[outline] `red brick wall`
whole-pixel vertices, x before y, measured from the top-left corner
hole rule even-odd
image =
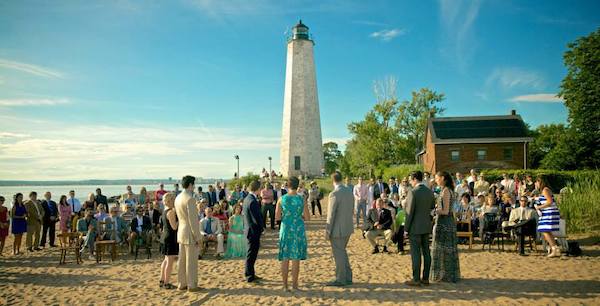
[[[509,169],[524,169],[524,142],[518,143],[500,143],[478,144],[441,144],[435,145],[434,153],[435,157],[435,161],[424,161],[425,171],[432,170],[432,172],[442,171],[457,172],[467,172],[471,169],[488,169],[492,168]],[[479,149],[487,149],[487,156],[485,160],[477,160],[476,151]],[[513,148],[513,155],[511,160],[505,160],[503,154],[503,148]],[[451,161],[451,151],[457,150],[461,153],[458,161]],[[426,152],[429,154],[429,144]],[[433,164],[433,169],[427,168]]]

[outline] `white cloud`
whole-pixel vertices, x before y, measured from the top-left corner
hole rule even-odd
[[[564,101],[563,99],[559,97],[555,94],[551,94],[547,93],[548,94],[533,94],[517,96],[510,99],[509,101],[514,102],[526,102],[545,103],[543,102],[552,103],[563,103]]]
[[[458,65],[459,69],[463,70],[466,68],[468,60],[473,53],[475,48],[475,42],[472,36],[472,28],[474,23],[478,16],[480,9],[481,1],[477,0],[439,0],[440,17],[440,21],[442,28],[447,40],[447,46],[441,49],[454,59]]]
[[[374,32],[370,34],[370,37],[384,41],[390,41],[398,36],[403,35],[406,33],[406,29],[401,29],[395,28],[393,29],[385,29],[380,31]]]
[[[27,134],[18,133],[4,132],[0,132],[0,139],[5,138],[22,138],[29,137],[29,135]]]
[[[71,103],[68,99],[62,98],[58,99],[0,99],[0,107],[11,107],[32,106],[52,106]]]
[[[503,89],[522,88],[537,88],[535,89],[543,88],[545,84],[545,80],[540,73],[516,67],[503,67],[501,68],[495,68],[488,77],[486,81],[486,86],[488,87],[494,84],[499,84]]]
[[[12,69],[31,74],[42,77],[51,78],[64,78],[64,74],[60,72],[44,67],[36,65],[30,64],[14,61],[3,59],[0,58],[0,67]]]

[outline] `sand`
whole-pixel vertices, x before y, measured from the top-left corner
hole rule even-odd
[[[301,264],[301,292],[287,293],[282,291],[277,258],[277,232],[266,230],[256,267],[257,274],[265,279],[260,285],[248,284],[243,279],[244,260],[217,260],[210,254],[199,262],[199,284],[202,290],[196,293],[158,289],[158,277],[162,258],[155,248],[152,258],[135,260],[129,256],[121,256],[114,264],[107,261],[99,264],[89,260],[79,265],[72,263],[58,266],[59,256],[57,249],[48,249],[28,255],[12,256],[12,237],[9,236],[0,264],[0,305],[55,305],[64,304],[137,305],[194,304],[221,305],[358,305],[435,304],[458,305],[485,304],[489,305],[552,304],[568,305],[573,304],[600,305],[600,247],[597,243],[583,247],[585,257],[564,257],[557,259],[546,258],[540,253],[525,257],[518,256],[515,252],[482,251],[478,243],[471,251],[465,246],[460,246],[462,281],[456,284],[437,283],[427,287],[413,288],[402,285],[411,275],[410,256],[395,253],[370,255],[371,247],[357,230],[349,242],[349,253],[354,276],[354,285],[344,288],[323,287],[323,283],[334,278],[334,266],[330,248],[324,237],[325,216],[308,222],[309,259]],[[176,267],[172,277],[176,281]]]

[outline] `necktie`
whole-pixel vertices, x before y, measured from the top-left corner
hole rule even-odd
[[[74,202],[73,197],[71,200],[71,204],[73,213],[75,213]]]

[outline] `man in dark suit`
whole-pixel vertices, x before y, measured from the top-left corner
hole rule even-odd
[[[101,190],[102,189],[98,188],[96,190],[95,202],[96,200],[97,205],[101,205],[101,204],[105,206],[105,211],[109,211],[107,197],[103,195],[102,196]]]
[[[374,248],[372,254],[379,253],[379,251],[376,240],[377,236],[385,236],[385,243],[383,248],[383,252],[387,252],[387,246],[391,241],[392,236],[393,232],[391,228],[393,221],[392,215],[390,211],[384,207],[384,200],[380,198],[376,200],[376,208],[370,209],[368,215],[364,230],[367,231],[367,238],[369,242]]]
[[[152,221],[148,216],[143,214],[143,209],[140,205],[136,209],[136,216],[131,220],[130,227],[131,231],[130,238],[130,251],[133,252],[135,243],[137,237],[141,237],[143,242],[147,244],[151,243],[151,237],[148,236],[152,229]]]
[[[408,232],[410,244],[410,250],[412,262],[413,279],[405,282],[406,285],[413,286],[429,285],[429,276],[431,263],[431,259],[429,245],[429,237],[432,231],[432,221],[431,212],[435,206],[435,199],[432,191],[424,185],[423,178],[423,173],[420,171],[416,171],[410,174],[410,181],[413,188],[408,194],[406,201],[406,209],[405,230]],[[423,273],[421,278],[421,255],[423,258]]]
[[[260,183],[256,180],[251,182],[249,186],[250,192],[244,200],[243,204],[244,228],[248,243],[248,248],[245,266],[245,275],[247,282],[251,283],[261,279],[256,276],[254,267],[257,257],[260,245],[260,238],[263,231],[263,221],[260,204],[258,201],[257,193],[260,187]]]
[[[45,200],[41,203],[44,210],[43,225],[40,247],[45,247],[47,234],[49,236],[49,243],[50,247],[55,247],[55,225],[58,220],[58,208],[56,202],[52,201],[50,192],[45,192]]]
[[[382,193],[390,194],[390,192],[389,185],[386,183],[382,181],[382,176],[378,176],[377,180],[375,183],[373,187],[373,191],[374,199],[379,199]]]
[[[218,203],[217,194],[213,186],[214,185],[209,185],[207,194],[208,196],[208,207],[211,207],[217,204]]]

